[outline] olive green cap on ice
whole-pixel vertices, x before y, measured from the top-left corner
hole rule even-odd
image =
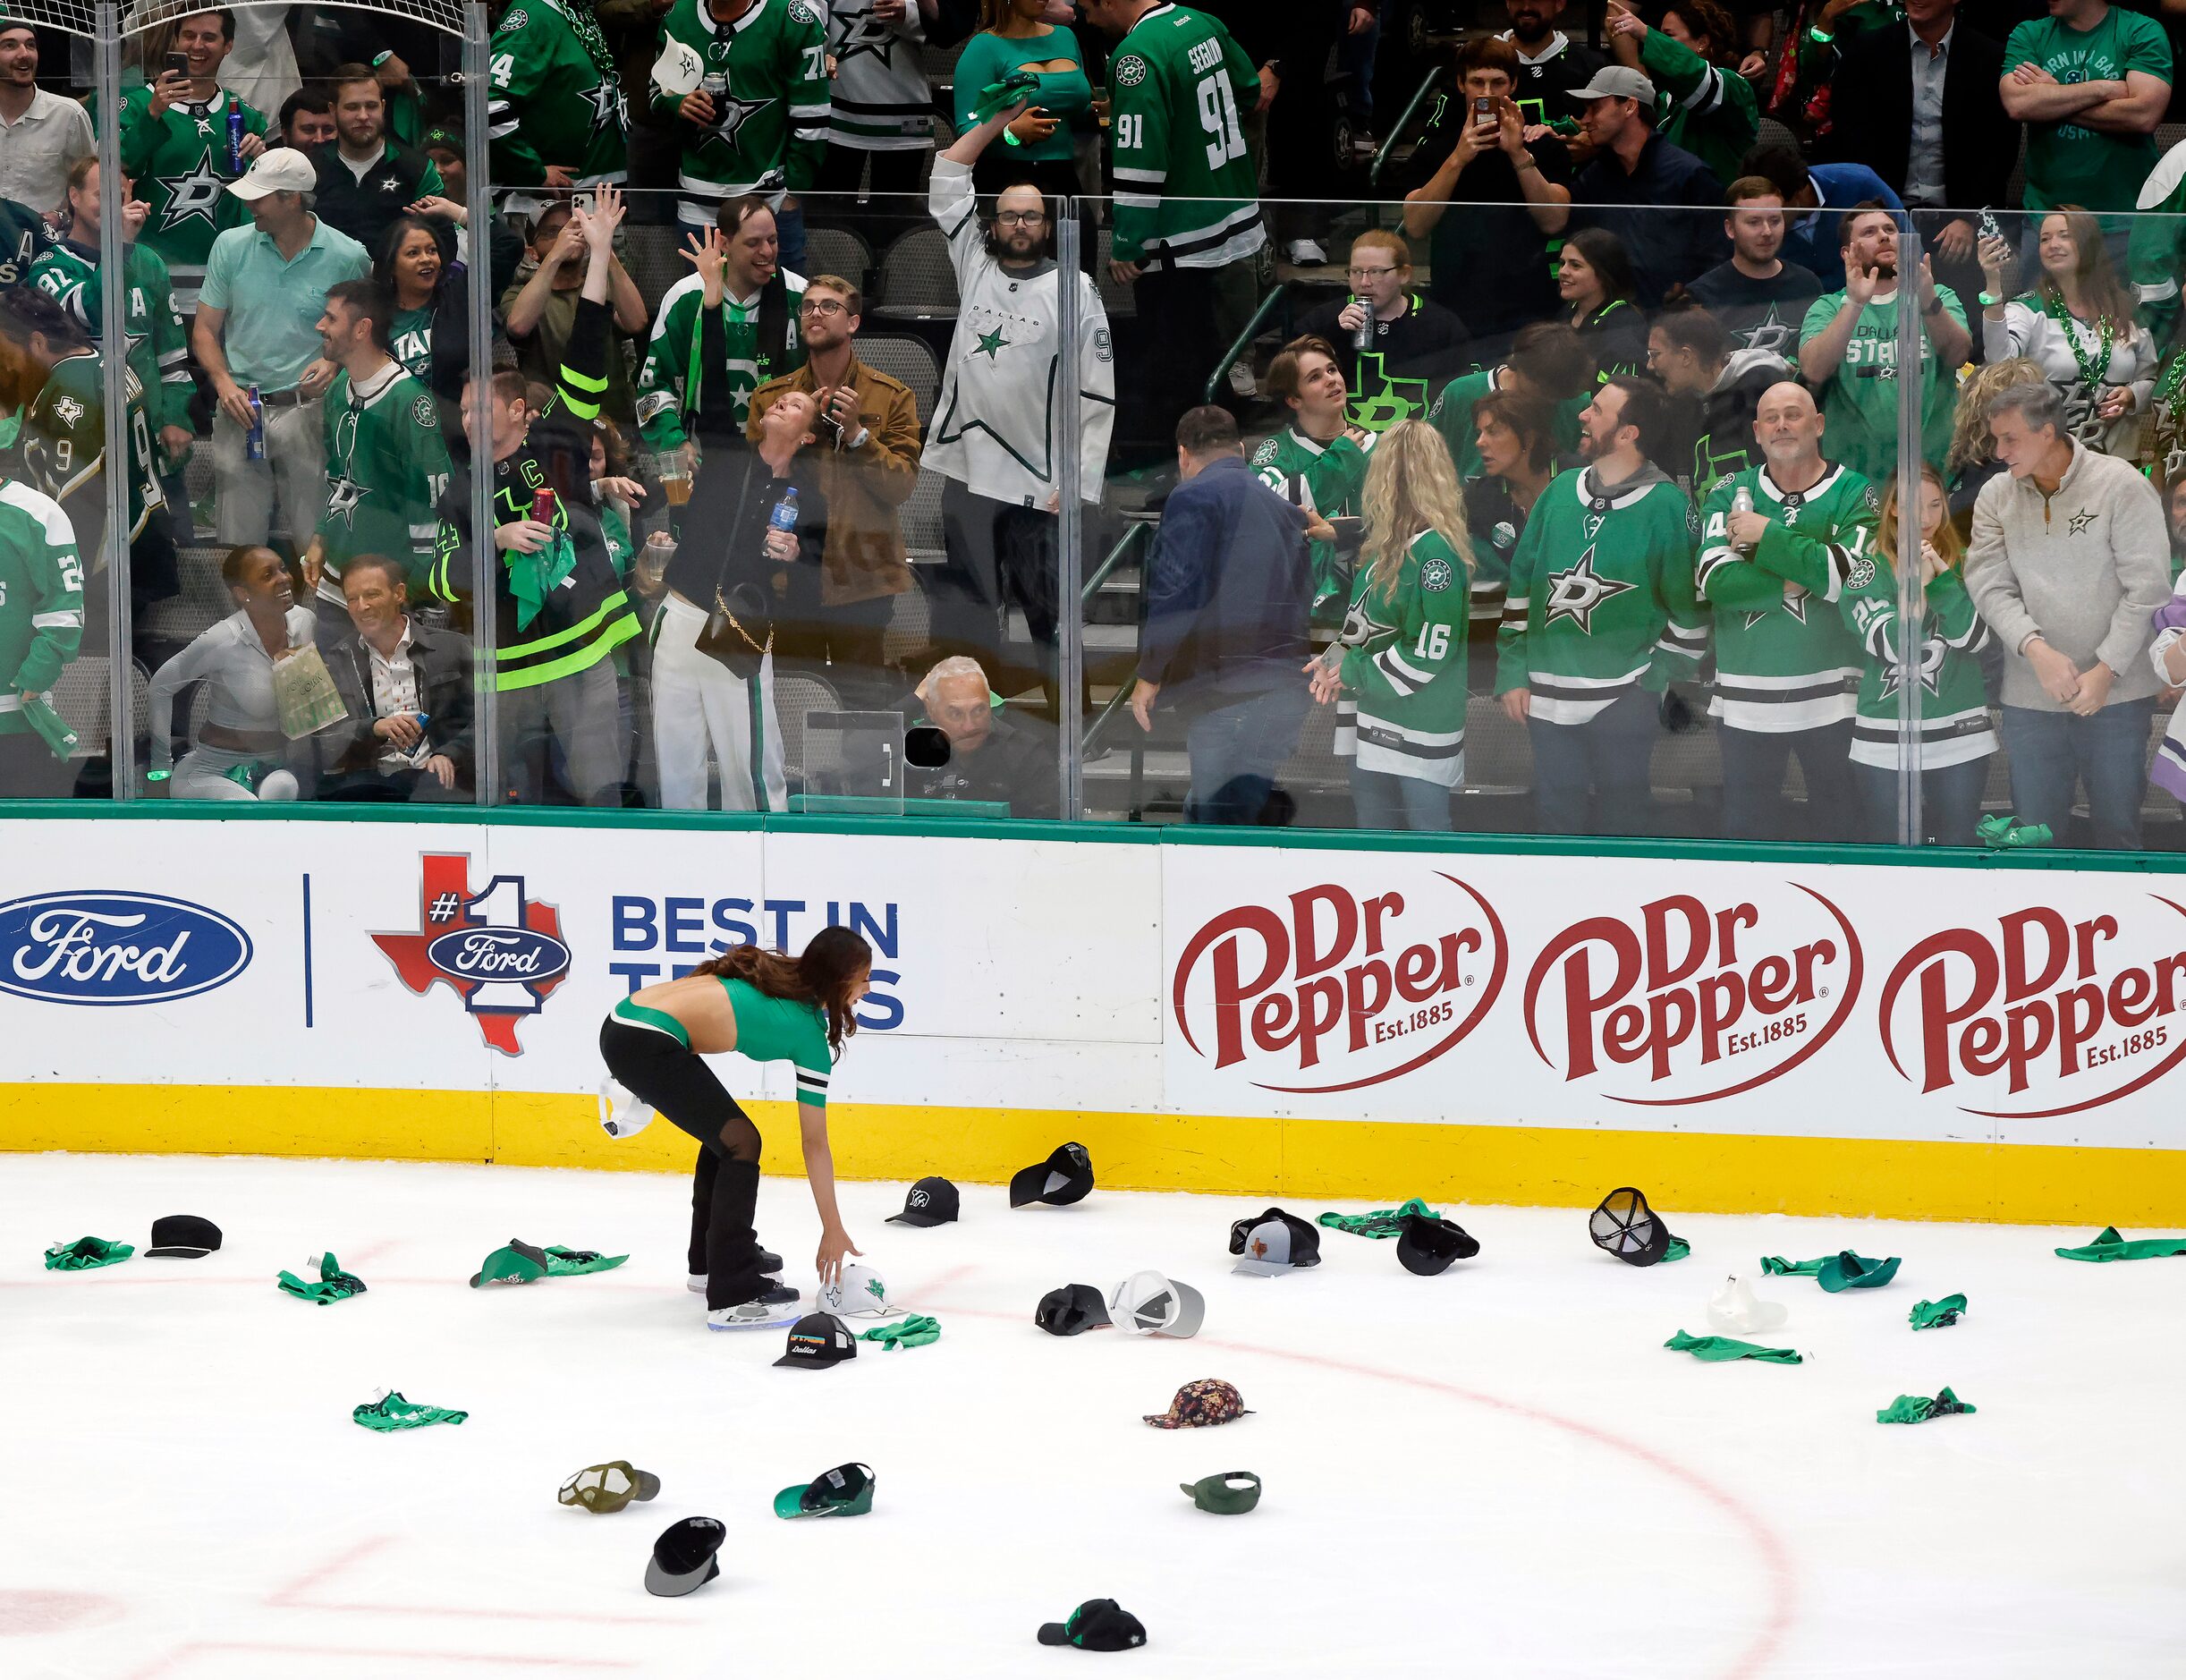
[[[1234,1515],[1250,1512],[1258,1503],[1262,1490],[1261,1479],[1252,1472],[1232,1472],[1207,1477],[1194,1483],[1180,1483],[1180,1489],[1202,1511],[1218,1515]]]

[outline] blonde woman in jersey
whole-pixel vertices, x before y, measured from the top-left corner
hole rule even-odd
[[[703,1278],[710,1330],[785,1325],[797,1318],[798,1291],[768,1280],[753,1225],[759,1175],[761,1134],[701,1057],[734,1051],[757,1063],[786,1059],[794,1065],[805,1166],[823,1230],[815,1265],[822,1284],[838,1280],[845,1255],[858,1255],[837,1211],[826,1106],[832,1063],[857,1026],[852,1011],[869,988],[872,952],[864,938],[846,929],[833,926],[816,936],[797,958],[748,944],[733,947],[682,978],[647,988],[617,1003],[601,1029],[600,1048],[612,1078],[604,1090],[619,1121],[633,1096],[699,1140],[689,1261],[694,1290]]]
[[[1336,752],[1354,759],[1351,778],[1359,827],[1449,831],[1452,791],[1462,785],[1468,657],[1466,645],[1472,562],[1462,495],[1447,445],[1431,424],[1407,420],[1383,432],[1373,452],[1363,488],[1365,536],[1343,631],[1338,643],[1307,666],[1315,699],[1325,703],[1348,692],[1339,716]]]

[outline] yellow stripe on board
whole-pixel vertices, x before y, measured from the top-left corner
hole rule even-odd
[[[2127,1226],[2186,1224],[2186,1151],[1634,1132],[1573,1128],[1315,1121],[831,1103],[833,1154],[843,1177],[906,1180],[936,1173],[963,1184],[997,1184],[1070,1139],[1088,1146],[1102,1184],[1114,1188],[1394,1201],[1405,1196],[1481,1203],[1592,1206],[1608,1188],[1634,1183],[1664,1209]],[[17,1084],[0,1111],[0,1150],[293,1156],[487,1162],[518,1166],[687,1172],[694,1145],[665,1119],[620,1143],[600,1132],[589,1095],[224,1087]],[[751,1104],[767,1141],[767,1170],[801,1173],[793,1103]]]

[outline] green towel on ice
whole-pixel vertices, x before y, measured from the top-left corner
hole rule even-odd
[[[1876,1413],[1878,1423],[1918,1423],[1933,1418],[1956,1413],[1973,1414],[1978,1408],[1959,1401],[1949,1387],[1945,1387],[1936,1397],[1901,1396],[1890,1405]]]
[[[124,1261],[135,1253],[132,1244],[86,1236],[71,1243],[55,1243],[43,1252],[46,1269],[64,1270],[89,1269]]]
[[[2061,1258],[2092,1262],[2162,1258],[2186,1254],[2186,1237],[2164,1237],[2131,1240],[2122,1239],[2115,1227],[2106,1227],[2088,1244],[2079,1247],[2060,1247],[2053,1252]]]
[[[627,1261],[628,1255],[604,1256],[597,1252],[571,1249],[557,1245],[545,1245],[542,1251],[547,1259],[546,1275],[550,1277],[605,1272],[619,1267]]]
[[[1440,1217],[1420,1199],[1413,1198],[1398,1208],[1377,1210],[1363,1215],[1347,1216],[1331,1211],[1320,1215],[1317,1222],[1324,1227],[1376,1239],[1393,1238],[1401,1235],[1404,1219],[1415,1216],[1434,1219]]]
[[[1848,1250],[1833,1255],[1808,1260],[1793,1261],[1773,1256],[1763,1257],[1760,1263],[1764,1275],[1813,1277],[1826,1292],[1835,1294],[1850,1288],[1870,1288],[1886,1285],[1895,1276],[1902,1260],[1894,1257],[1881,1260],[1869,1260]]]
[[[352,1421],[377,1432],[391,1432],[444,1423],[461,1425],[468,1417],[467,1412],[409,1402],[398,1392],[391,1392],[377,1402],[357,1405],[352,1411]]]
[[[912,1315],[863,1332],[857,1339],[882,1344],[885,1352],[928,1345],[939,1339],[942,1329],[937,1320],[928,1316]]]
[[[294,1297],[317,1304],[329,1304],[368,1291],[360,1278],[342,1270],[335,1255],[329,1252],[318,1257],[321,1280],[311,1284],[284,1269],[277,1277],[277,1287]]]
[[[1967,1297],[1962,1294],[1954,1294],[1935,1302],[1923,1300],[1916,1303],[1910,1315],[1911,1325],[1915,1331],[1931,1328],[1945,1328],[1957,1323],[1967,1308]]]
[[[1719,1362],[1747,1359],[1779,1364],[1798,1364],[1803,1362],[1800,1354],[1791,1349],[1772,1348],[1720,1336],[1691,1336],[1681,1329],[1663,1345],[1671,1350],[1687,1353],[1706,1362]]]

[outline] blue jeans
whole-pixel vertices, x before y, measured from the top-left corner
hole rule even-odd
[[[1358,827],[1362,829],[1386,829],[1446,833],[1452,829],[1451,788],[1421,778],[1361,769],[1354,763],[1350,773]]]
[[[1792,732],[1767,733],[1723,726],[1717,734],[1723,776],[1723,824],[1724,838],[1738,840],[1792,840],[1792,808],[1784,786],[1790,759],[1798,757],[1805,784],[1804,823],[1809,837],[1826,842],[1847,837],[1853,826],[1849,774],[1852,724],[1849,721]]]
[[[1941,768],[1923,767],[1921,776],[1922,827],[1928,841],[1936,844],[1970,846],[1977,843],[1976,827],[1990,766],[1987,756],[1966,762]],[[1866,764],[1851,765],[1865,824],[1864,839],[1875,844],[1896,844],[1899,835],[1898,770]]]
[[[2024,822],[2047,824],[2060,844],[2066,843],[2076,784],[2086,786],[2094,847],[2101,849],[2139,850],[2139,820],[2154,700],[2146,699],[2109,705],[2091,717],[2007,706],[2002,708],[2002,736],[2008,754],[2014,814]]]
[[[1187,821],[1214,824],[1251,824],[1259,820],[1273,789],[1277,770],[1296,749],[1311,700],[1308,687],[1301,679],[1199,713],[1187,726],[1187,748],[1190,768],[1190,786],[1184,814]]]
[[[1537,828],[1540,833],[1560,835],[1642,835],[1651,832],[1649,768],[1652,748],[1659,730],[1658,696],[1637,689],[1624,695],[1584,725],[1560,725],[1529,717],[1528,727],[1533,759]]]

